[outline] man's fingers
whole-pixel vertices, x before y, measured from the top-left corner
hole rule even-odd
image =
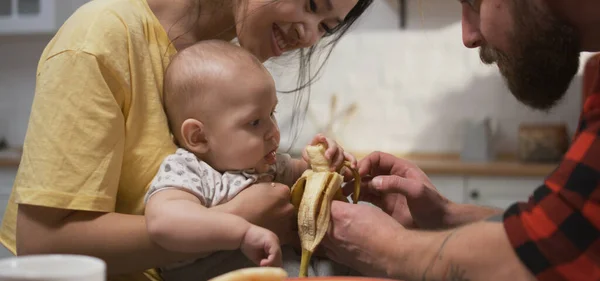
[[[406,160],[399,158],[387,153],[376,151],[368,155],[359,161],[358,166],[360,175],[363,176],[368,174],[372,176],[375,176],[383,174],[394,174],[403,176],[406,171],[416,168],[414,164]]]
[[[417,198],[422,193],[423,185],[413,180],[408,179],[398,176],[392,175],[390,176],[376,176],[372,180],[368,182],[368,187],[373,190],[383,193],[399,193],[409,198]]]
[[[373,152],[368,155],[360,160],[357,164],[359,173],[362,176],[370,175],[375,176],[382,174],[389,174],[391,169],[393,166],[393,161],[389,161],[392,159],[399,159],[387,154],[380,152]]]

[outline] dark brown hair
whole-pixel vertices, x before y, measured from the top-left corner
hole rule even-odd
[[[284,94],[294,93],[294,106],[292,114],[292,119],[290,127],[291,138],[290,149],[295,142],[300,134],[310,98],[310,86],[317,81],[334,48],[342,37],[362,14],[366,11],[368,7],[372,4],[373,0],[359,0],[353,9],[347,15],[342,23],[329,33],[324,36],[322,41],[309,48],[296,50],[296,54],[299,59],[299,71],[295,89],[284,91],[277,91]],[[317,51],[325,51],[325,58],[322,63],[313,74],[312,71],[312,60]]]

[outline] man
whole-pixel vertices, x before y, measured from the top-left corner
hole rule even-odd
[[[600,280],[600,132],[600,85],[595,85],[595,93],[587,98],[582,112],[578,130],[571,147],[560,165],[534,193],[528,203],[516,203],[505,211],[450,202],[438,193],[422,171],[412,164],[384,153],[374,152],[359,163],[360,172],[367,182],[362,199],[373,203],[382,210],[366,205],[355,205],[339,202],[332,203],[332,226],[323,244],[332,259],[349,265],[367,275],[387,276],[408,280]],[[548,110],[561,99],[578,69],[580,51],[600,51],[600,0],[461,0],[464,45],[470,48],[479,48],[482,61],[487,64],[496,63],[510,90],[519,101],[535,109]]]

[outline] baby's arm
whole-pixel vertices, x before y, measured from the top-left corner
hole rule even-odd
[[[252,225],[242,218],[234,215],[220,212],[214,212],[203,206],[198,198],[189,192],[179,189],[167,189],[154,194],[147,203],[145,212],[148,230],[152,240],[166,249],[181,252],[211,252],[219,250],[230,250],[239,248],[244,235]]]
[[[241,249],[244,254],[255,263],[262,265],[276,265],[281,263],[281,252],[278,237],[271,231],[253,224],[239,216],[209,208],[215,189],[223,182],[215,182],[211,176],[212,168],[199,160],[193,154],[182,149],[178,149],[176,153],[166,157],[161,164],[144,198],[146,226],[150,239],[163,248],[176,252],[209,254],[216,251]]]
[[[260,266],[281,266],[281,251],[278,238],[273,232],[250,223],[238,216],[226,213],[211,210],[203,206],[198,198],[189,192],[179,189],[166,189],[156,193],[148,200],[145,211],[148,231],[151,239],[163,248],[173,251],[197,253],[208,253],[223,250],[241,249],[248,258]]]

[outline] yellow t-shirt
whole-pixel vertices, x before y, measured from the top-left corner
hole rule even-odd
[[[0,242],[15,253],[16,203],[22,203],[68,209],[143,215],[143,197],[163,158],[176,151],[176,147],[171,140],[162,104],[163,74],[172,55],[176,52],[165,31],[144,0],[97,0],[85,4],[69,18],[45,48],[39,60],[35,93],[21,162],[0,232]],[[124,276],[110,280],[156,280],[148,276],[155,274],[152,270],[145,273]]]

